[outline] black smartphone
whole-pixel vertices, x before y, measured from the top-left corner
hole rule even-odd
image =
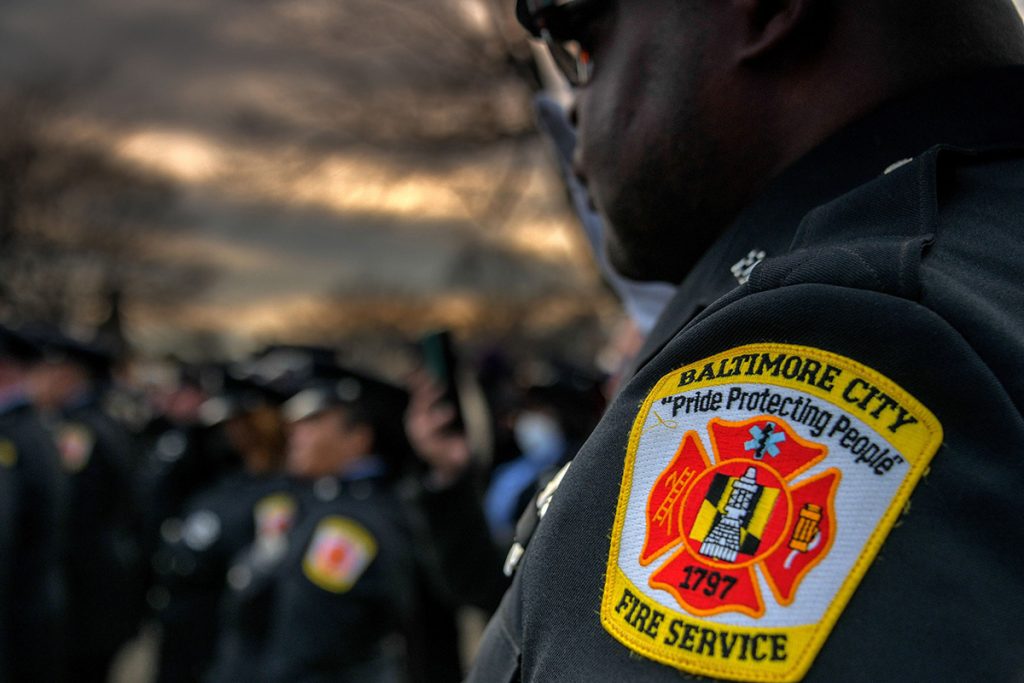
[[[454,431],[464,431],[465,427],[458,387],[458,359],[450,332],[446,330],[441,330],[428,333],[419,339],[419,345],[425,368],[434,380],[442,387],[444,392],[440,400],[453,408],[455,412],[455,417],[449,427]]]

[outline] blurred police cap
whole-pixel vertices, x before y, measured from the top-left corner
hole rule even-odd
[[[84,369],[97,378],[106,378],[117,361],[117,351],[91,333],[73,334],[65,331],[56,325],[40,323],[27,325],[22,328],[22,334],[29,339],[40,349],[43,362],[52,364],[69,363]]]
[[[36,343],[17,328],[0,323],[0,358],[20,364],[26,364],[38,361],[42,356],[41,351]]]
[[[199,408],[199,420],[207,426],[215,426],[231,419],[245,415],[267,407],[276,408],[285,400],[286,396],[274,387],[266,383],[261,377],[251,374],[249,367],[243,363],[225,365],[220,369],[221,377],[218,388]]]

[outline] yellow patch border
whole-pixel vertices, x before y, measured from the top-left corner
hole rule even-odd
[[[739,346],[681,367],[663,376],[654,386],[641,406],[631,429],[611,540],[601,607],[601,623],[606,630],[628,648],[656,661],[690,673],[735,680],[772,681],[785,682],[798,681],[806,674],[834,626],[903,510],[910,496],[941,444],[943,432],[940,423],[927,408],[888,377],[852,359],[816,348],[796,345],[769,343]],[[673,657],[666,654],[672,646],[651,644],[636,632],[623,628],[615,614],[615,604],[623,589],[631,589],[637,597],[643,595],[618,567],[622,535],[633,484],[634,468],[641,436],[655,401],[680,392],[679,380],[688,370],[698,370],[746,354],[764,353],[794,355],[832,365],[857,379],[866,380],[905,407],[925,432],[926,440],[907,443],[902,438],[895,442],[865,415],[860,418],[887,440],[909,465],[909,471],[897,489],[879,522],[861,549],[848,574],[818,623],[780,629],[723,626],[709,622],[702,623],[740,634],[756,631],[785,633],[800,644],[799,651],[782,667],[770,662],[753,665],[717,665],[683,654]],[[823,400],[838,409],[845,409],[831,393],[818,386],[781,376],[761,375],[733,375],[694,381],[685,391],[708,387],[744,383],[767,384],[796,390]],[[700,617],[667,608],[659,602],[658,607],[669,616],[689,622],[700,621]]]

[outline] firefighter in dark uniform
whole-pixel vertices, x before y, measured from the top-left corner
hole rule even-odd
[[[143,609],[143,560],[140,547],[141,525],[133,482],[135,445],[127,430],[107,414],[102,401],[113,358],[100,346],[73,339],[51,329],[38,332],[44,358],[32,368],[32,398],[46,418],[54,434],[68,480],[69,523],[67,528],[69,667],[78,681],[104,681],[117,650],[137,632]]]
[[[63,626],[65,588],[62,562],[64,479],[55,445],[30,404],[26,388],[28,366],[37,359],[38,351],[29,341],[10,329],[0,326],[0,680],[16,682],[21,681],[63,681]]]
[[[501,571],[504,550],[491,536],[483,506],[483,476],[475,462],[465,432],[452,424],[456,414],[442,388],[425,373],[412,375],[409,382],[410,399],[405,418],[405,430],[414,451],[426,470],[421,479],[417,504],[430,534],[437,559],[436,563],[446,591],[458,604],[471,605],[492,614],[508,585],[508,580]]]
[[[416,566],[408,517],[390,483],[389,463],[378,451],[387,438],[382,430],[389,407],[399,420],[405,405],[388,406],[387,393],[371,380],[349,375],[302,390],[284,405],[285,414],[292,425],[287,458],[288,473],[307,483],[299,501],[302,517],[285,537],[258,540],[251,552],[230,570],[234,619],[213,672],[213,680],[322,681],[405,681],[402,635],[408,628],[413,604]]]
[[[682,282],[606,416],[536,512],[541,522],[522,531],[515,580],[487,631],[470,681],[679,680],[681,675],[757,681],[1019,680],[1024,673],[1024,574],[1019,556],[1024,429],[1024,232],[1024,68],[1024,30],[1010,1],[884,0],[719,3],[661,0],[639,3],[521,0],[518,15],[576,82],[577,168],[611,227],[608,248],[618,270],[632,277]]]
[[[212,662],[218,631],[218,613],[230,563],[271,523],[274,532],[287,530],[295,509],[288,493],[289,485],[281,473],[284,455],[285,436],[276,393],[242,373],[238,378],[230,378],[221,393],[200,406],[200,413],[208,427],[222,426],[241,466],[186,500],[180,514],[169,517],[161,525],[161,545],[152,559],[158,585],[150,592],[162,628],[157,678],[158,682],[197,681]],[[280,498],[284,507],[272,504]]]
[[[152,558],[161,542],[160,529],[164,521],[171,518],[180,519],[186,502],[239,467],[238,455],[232,450],[220,425],[208,425],[201,422],[199,408],[224,386],[224,367],[212,365],[183,365],[174,369],[175,376],[171,384],[153,396],[153,415],[139,437],[142,458],[136,479],[139,500],[143,502],[143,548],[145,557]],[[160,608],[165,597],[158,591],[150,591],[149,598],[152,607]]]

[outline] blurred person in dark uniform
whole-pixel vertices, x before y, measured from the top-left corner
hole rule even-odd
[[[501,571],[505,550],[493,538],[483,506],[487,473],[471,449],[464,430],[453,427],[456,412],[441,385],[427,373],[421,371],[409,379],[410,401],[405,416],[405,430],[413,450],[424,466],[417,503],[435,547],[439,574],[451,598],[459,605],[470,605],[490,613],[496,608],[509,582]]]
[[[153,558],[157,584],[149,593],[161,626],[161,635],[157,682],[166,683],[198,680],[212,662],[218,631],[219,610],[230,564],[258,535],[287,532],[296,510],[281,472],[285,451],[285,431],[278,409],[279,395],[246,375],[244,366],[232,367],[222,392],[206,401],[197,412],[209,427],[221,426],[241,466],[186,500],[179,513],[164,520],[161,526],[161,544]]]
[[[68,499],[69,523],[67,528],[69,669],[79,681],[105,681],[115,654],[137,632],[143,609],[143,560],[140,547],[141,521],[133,483],[134,444],[127,430],[104,411],[103,393],[113,358],[98,346],[80,342],[52,329],[38,333],[44,358],[32,368],[30,382],[32,398],[53,430],[69,485]]]
[[[682,283],[641,348],[632,373],[527,534],[513,583],[486,633],[471,681],[637,680],[676,681],[682,677],[764,681],[1017,680],[1024,669],[1024,576],[1018,556],[1006,552],[1021,543],[1024,345],[1023,241],[1019,217],[1024,209],[1024,29],[1009,0],[800,0],[773,2],[519,0],[517,15],[576,85],[577,171],[609,224],[608,255],[618,271],[634,278]]]
[[[543,381],[526,386],[511,417],[513,434],[520,453],[518,457],[495,468],[484,496],[483,504],[493,539],[506,551],[512,545],[515,526],[523,511],[538,492],[577,451],[593,428],[600,416],[603,403],[597,379],[587,376],[580,370],[543,363]]]
[[[495,410],[497,423],[506,423],[517,450],[487,473],[472,452],[464,432],[453,424],[454,410],[442,387],[424,372],[410,379],[411,400],[404,424],[413,449],[426,468],[419,504],[433,537],[443,580],[459,604],[475,606],[489,613],[495,609],[509,583],[502,571],[503,561],[512,544],[515,527],[524,510],[576,452],[600,417],[604,401],[598,380],[580,369],[547,361],[523,363],[516,381],[511,370]]]
[[[416,556],[407,512],[392,486],[393,465],[385,450],[395,434],[387,429],[389,411],[400,416],[403,406],[382,384],[344,372],[328,382],[321,377],[284,404],[285,415],[293,427],[288,441],[287,472],[305,483],[298,504],[302,518],[289,533],[262,537],[229,571],[229,613],[233,615],[223,638],[211,679],[219,681],[407,681],[403,633],[409,629],[415,600]]]
[[[51,434],[43,426],[30,402],[27,390],[28,367],[39,358],[39,352],[30,342],[9,328],[0,326],[0,680],[14,683],[64,680],[65,614],[65,585],[63,571],[63,531],[66,520],[64,501],[66,482]]]
[[[200,407],[224,386],[224,367],[212,364],[191,365],[175,363],[173,380],[166,385],[152,388],[150,400],[152,416],[141,437],[142,462],[137,475],[136,485],[143,504],[145,556],[151,558],[160,542],[159,528],[166,519],[180,517],[184,502],[214,484],[227,473],[239,468],[238,456],[230,446],[220,424],[212,425],[204,424],[200,416]]]

